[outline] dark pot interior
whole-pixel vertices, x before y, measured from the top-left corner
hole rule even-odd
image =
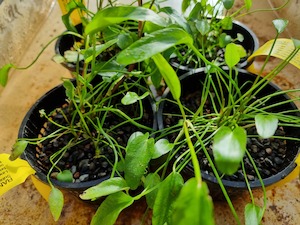
[[[295,161],[300,143],[295,141],[286,140],[286,147],[288,151],[286,162],[287,166],[278,173],[267,178],[263,179],[264,185],[268,186],[281,180],[291,173],[296,166]],[[203,68],[196,70],[192,71],[180,77],[182,92],[182,96],[186,96],[190,95],[196,91],[202,90],[202,85],[200,81],[204,81],[205,74]],[[202,172],[203,179],[207,181],[214,198],[219,198],[222,194],[218,184],[216,178],[203,171]],[[238,193],[242,189],[246,189],[246,183],[242,181],[232,181],[223,179],[222,181],[230,194]],[[164,121],[165,121],[162,114],[165,112],[176,111],[180,109],[174,108],[168,103],[162,101],[158,111],[158,119],[159,129],[161,129],[165,126]],[[257,76],[244,70],[239,70],[239,85],[243,84],[247,81],[254,81]],[[280,90],[275,84],[271,83],[259,93],[258,92],[257,98]],[[296,127],[284,127],[287,136],[294,137],[300,137],[300,129]],[[292,102],[273,108],[272,112],[283,110],[292,110],[297,109],[296,105]],[[281,102],[290,99],[287,95],[278,95],[270,99],[267,104]],[[183,171],[183,175],[190,179],[194,174],[192,164],[188,164]],[[250,181],[250,186],[253,188],[261,187],[259,180]],[[162,98],[172,98],[168,88]],[[291,115],[300,116],[300,113],[293,113]],[[164,109],[165,104],[169,105],[165,108]]]
[[[61,84],[48,92],[37,101],[31,108],[28,112],[23,120],[18,133],[18,138],[36,138],[41,132],[41,130],[45,125],[48,119],[40,117],[39,110],[44,109],[47,115],[51,112],[56,108],[60,108],[62,105],[66,104],[66,100],[65,89]],[[41,161],[39,160],[37,152],[38,148],[36,145],[28,145],[25,151],[22,156],[22,158],[26,159],[36,172],[36,176],[43,182],[47,183],[46,175],[48,171],[40,165]],[[109,175],[101,179],[93,180],[82,182],[74,183],[62,182],[55,179],[51,179],[52,183],[59,188],[78,194],[90,187],[95,185],[109,178]],[[150,110],[150,116],[152,116],[153,122],[153,130],[157,130],[157,125],[155,108],[153,100],[149,97],[144,99],[145,103],[145,110]]]
[[[257,37],[255,33],[249,28],[244,24],[238,21],[234,21],[233,24],[232,30],[224,30],[225,33],[229,35],[233,38],[237,38],[238,33],[242,34],[244,38],[243,42],[239,42],[238,44],[242,45],[248,54],[250,55],[257,50],[259,46],[259,42]],[[177,71],[179,75],[182,75],[190,71],[190,67],[186,65],[181,65],[175,61],[171,60],[171,64]],[[246,57],[240,60],[240,61],[237,65],[237,67],[242,69],[246,68],[252,64],[254,59],[248,62]]]

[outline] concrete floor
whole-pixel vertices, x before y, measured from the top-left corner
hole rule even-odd
[[[48,90],[60,83],[61,77],[70,77],[69,72],[64,68],[51,61],[51,57],[54,53],[53,46],[50,46],[39,60],[31,69],[20,72],[14,72],[10,78],[8,86],[4,89],[0,89],[0,153],[9,153],[12,145],[13,145],[21,122],[26,112],[36,100]],[[81,202],[73,196],[69,194],[65,193],[65,206],[60,220],[56,223],[52,220],[47,203],[35,188],[29,177],[26,182],[0,197],[0,224],[3,225],[70,225],[79,224],[84,225],[89,224],[92,216],[95,211],[95,207]],[[267,208],[263,220],[263,224],[268,225],[294,225],[299,224],[300,218],[300,184],[297,178],[281,186],[272,188],[267,192],[268,200]],[[64,29],[60,19],[60,12],[59,8],[56,4],[44,25],[38,32],[29,49],[23,57],[20,65],[25,65],[32,60],[36,53],[49,39],[62,32]],[[248,25],[258,36],[261,44],[271,38],[271,21],[265,18],[272,18],[275,14],[261,14],[253,15],[242,21]],[[145,208],[144,202],[139,202],[121,214],[116,224],[131,225],[140,224]],[[289,67],[276,79],[276,83],[284,89],[300,88],[300,72],[293,67]],[[216,223],[217,225],[230,225],[235,224],[234,220],[226,203],[222,202],[214,202]],[[243,221],[243,209],[245,204],[249,202],[249,197],[247,193],[242,193],[233,202],[242,221]],[[259,205],[262,203],[262,194],[259,190],[254,193]],[[148,215],[145,220],[145,224],[150,224],[150,216]],[[259,61],[255,65],[257,66],[261,65]]]

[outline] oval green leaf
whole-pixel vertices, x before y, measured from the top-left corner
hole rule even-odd
[[[276,116],[272,115],[267,115],[259,114],[255,116],[255,124],[257,131],[258,134],[263,138],[269,138],[274,135],[278,127],[278,120]]]
[[[157,141],[154,146],[154,152],[152,158],[153,159],[159,158],[161,156],[169,152],[173,149],[174,145],[175,144],[171,143],[166,139],[161,139]]]
[[[71,171],[69,170],[65,170],[60,172],[57,174],[57,180],[64,182],[67,182],[72,183],[73,181],[73,175]]]
[[[147,132],[146,134],[142,135],[135,136],[134,138],[131,138],[126,147],[125,165],[124,172],[125,179],[129,187],[134,190],[140,185],[142,176],[143,176],[150,160],[151,160],[154,150],[154,139],[152,138],[148,139],[149,135]]]
[[[213,153],[216,165],[219,171],[226,174],[231,175],[237,171],[243,158],[245,154],[246,148],[246,138],[247,140],[246,131],[241,127],[237,127],[232,131],[231,128],[223,126],[219,129],[215,135],[213,141]]]
[[[234,0],[222,0],[224,8],[227,10],[231,9],[234,3]]]
[[[228,67],[232,68],[236,65],[237,65],[240,60],[240,54],[239,49],[236,44],[232,43],[230,43],[226,46],[225,53],[225,61],[228,66]]]
[[[121,103],[124,105],[129,105],[135,103],[139,100],[141,100],[145,98],[145,97],[149,95],[149,92],[145,92],[142,96],[139,96],[137,93],[133,92],[127,92],[125,96],[121,99]]]
[[[245,225],[257,225],[261,224],[261,222],[263,211],[260,207],[251,203],[250,203],[245,206]]]
[[[48,202],[51,213],[55,221],[57,221],[59,218],[61,214],[63,208],[64,202],[64,200],[62,192],[58,189],[54,187],[53,186],[50,192]]]

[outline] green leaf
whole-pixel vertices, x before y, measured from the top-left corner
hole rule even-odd
[[[255,205],[251,203],[250,203],[245,206],[245,225],[257,225],[261,224],[262,215],[263,211],[260,207]]]
[[[105,180],[97,185],[89,188],[83,192],[80,196],[80,198],[84,200],[88,200],[89,199],[94,200],[101,197],[113,194],[114,193],[119,192],[125,190],[129,190],[129,188],[126,182],[123,178],[119,177],[114,177],[107,180]]]
[[[276,19],[272,21],[275,28],[278,34],[282,33],[284,31],[288,24],[288,20],[284,19]]]
[[[16,160],[25,150],[28,144],[28,141],[23,140],[19,140],[13,145],[12,150],[12,151],[9,158],[11,161]]]
[[[258,134],[263,138],[269,138],[274,135],[277,129],[278,125],[278,120],[276,116],[272,115],[267,115],[259,114],[255,116],[255,124]]]
[[[241,127],[237,127],[232,131],[231,128],[224,126],[219,129],[215,135],[213,141],[213,153],[216,165],[219,171],[226,174],[231,175],[237,171],[240,165],[240,163],[243,158],[245,154],[246,148],[246,138],[247,140],[246,131]]]
[[[191,30],[187,22],[183,16],[174,9],[171,7],[164,7],[163,9],[162,7],[160,11],[165,13],[177,24],[181,27],[187,32],[191,34]]]
[[[175,144],[171,143],[166,139],[160,139],[155,143],[154,148],[154,152],[152,158],[153,159],[159,158],[161,156],[169,152],[173,149],[174,145]]]
[[[170,90],[174,99],[177,100],[180,98],[181,94],[181,86],[180,81],[176,73],[169,63],[166,60],[161,54],[157,54],[157,55],[152,56],[152,58],[159,70],[162,76]]]
[[[126,147],[125,166],[124,172],[125,174],[125,179],[130,188],[134,190],[138,187],[141,181],[142,176],[144,175],[145,171],[148,166],[150,160],[151,160],[154,150],[154,140],[153,138],[147,139],[149,138],[149,134],[147,133],[143,135],[134,136],[136,137],[132,138],[131,138]]]
[[[244,0],[245,5],[247,10],[251,10],[250,9],[252,6],[252,0]]]
[[[230,43],[226,46],[225,53],[225,61],[228,66],[228,67],[233,68],[240,60],[240,54],[239,49],[236,44],[232,43]]]
[[[72,82],[70,81],[72,80],[66,79],[63,81],[63,85],[65,89],[66,95],[69,99],[73,99],[75,94],[75,88]]]
[[[182,12],[182,13],[186,12],[187,9],[190,5],[192,0],[182,0],[181,8]]]
[[[208,6],[205,4],[207,3],[203,4],[199,2],[197,2],[190,12],[187,19],[189,21],[194,21],[198,19],[199,19],[199,13],[200,13],[207,9]],[[205,7],[206,9],[203,8]]]
[[[174,46],[181,44],[192,44],[193,42],[191,36],[182,29],[178,28],[165,28],[154,32],[140,39],[119,53],[116,59],[118,63],[122,64],[127,65],[143,61]]]
[[[7,64],[3,66],[0,70],[0,83],[3,87],[6,86],[8,78],[8,76],[10,69],[14,66],[11,64]]]
[[[121,103],[124,105],[129,105],[135,103],[139,100],[141,100],[148,96],[149,94],[149,92],[145,92],[143,95],[139,96],[137,93],[133,92],[127,92],[125,96],[121,99]]]
[[[239,42],[243,42],[244,41],[244,37],[241,33],[237,33],[237,39]]]
[[[50,192],[48,202],[51,213],[55,221],[57,221],[59,218],[61,214],[63,208],[64,202],[64,200],[62,192],[58,189],[54,187],[52,187]]]
[[[174,208],[172,220],[171,224],[182,225],[187,225],[185,224],[194,225],[198,225],[202,224],[209,225],[214,225],[213,201],[209,194],[208,186],[203,182],[200,184],[198,184],[195,178],[190,178],[184,185],[181,190],[179,195],[174,204]]]
[[[64,52],[64,55],[65,61],[70,62],[71,62],[75,63],[84,59],[84,56],[78,52],[76,51],[68,50]]]
[[[73,181],[73,175],[71,171],[69,170],[65,170],[63,171],[62,171],[58,173],[56,179],[57,177],[57,180],[64,182],[68,182],[72,183]]]
[[[231,9],[234,3],[234,0],[222,0],[224,8],[227,10]]]
[[[122,49],[124,49],[133,43],[133,39],[131,35],[127,33],[122,33],[118,36],[118,40],[117,45]]]
[[[156,198],[153,209],[152,225],[164,225],[165,223],[169,224],[171,221],[173,213],[172,214],[173,205],[176,199],[177,198],[182,187],[184,182],[183,179],[180,174],[176,172],[172,172],[160,185]]]
[[[299,49],[300,47],[300,40],[292,38],[293,43],[295,48]]]
[[[240,58],[246,57],[247,55],[247,53],[244,47],[241,45],[236,44],[238,52]]]
[[[95,48],[93,47],[88,48],[84,53],[85,64],[90,62],[104,51],[112,46],[118,42],[118,39],[113,39],[109,41],[108,41],[105,43],[100,45],[96,45]]]
[[[127,20],[145,21],[149,21],[157,25],[164,27],[167,25],[165,19],[157,14],[153,11],[149,9],[141,7],[129,6],[115,6],[113,7],[109,7],[102,10],[98,11],[91,21],[87,25],[85,31],[87,35],[98,32],[111,25],[120,23]]]
[[[97,210],[91,221],[91,225],[113,225],[117,219],[121,211],[131,205],[134,201],[134,199],[130,196],[122,192],[119,192],[112,194],[105,199]]]
[[[148,189],[154,188],[154,187],[159,185],[161,181],[159,175],[156,173],[151,173],[147,175],[145,179],[144,186]],[[151,208],[153,208],[156,197],[158,192],[158,188],[156,188],[146,195],[146,197],[147,205]]]
[[[232,40],[231,36],[226,34],[227,33],[222,33],[219,37],[219,44],[221,48],[223,48],[227,46],[228,44],[232,42]]]
[[[197,20],[195,24],[197,29],[200,33],[200,34],[204,36],[205,35],[210,31],[210,25],[208,21],[204,19],[205,20]]]
[[[222,28],[225,30],[232,30],[233,24],[232,18],[230,17],[225,17],[221,20]]]

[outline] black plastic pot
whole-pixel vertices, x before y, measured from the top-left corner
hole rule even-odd
[[[290,140],[286,140],[286,146],[287,150],[286,157],[286,167],[281,169],[278,173],[269,177],[263,179],[264,186],[267,186],[275,184],[283,179],[291,173],[295,169],[296,165],[295,161],[297,156],[299,153],[300,142]],[[203,82],[206,75],[203,69],[198,69],[197,73],[189,72],[180,77],[182,90],[182,97],[191,96],[195,91],[199,90],[201,91],[203,87],[201,82]],[[215,176],[210,174],[206,171],[201,171],[202,177],[207,183],[210,189],[210,193],[214,199],[223,199],[223,195]],[[163,100],[158,109],[158,122],[160,131],[165,127],[165,120],[163,115],[164,113],[173,111],[173,113],[179,112],[177,107],[172,107],[172,103]],[[247,189],[246,183],[243,181],[234,181],[223,178],[222,182],[231,196],[238,194],[243,190]],[[242,85],[249,81],[253,81],[258,77],[244,70],[240,70],[238,75],[239,79],[238,81],[239,85]],[[280,90],[275,84],[270,83],[256,95],[257,99],[268,94],[276,92]],[[300,129],[296,127],[284,126],[285,136],[299,138],[300,136]],[[287,103],[272,109],[272,112],[277,112],[297,109],[296,105],[292,102]],[[188,163],[183,170],[182,173],[186,179],[190,178],[194,176],[193,167],[191,163]],[[266,104],[282,102],[291,99],[285,94],[278,95],[270,99]],[[261,187],[259,180],[250,181],[250,188],[257,188]],[[163,98],[173,99],[168,88],[167,88],[163,96]],[[298,112],[289,113],[294,116],[300,117],[300,113]],[[247,90],[246,86],[243,90]]]
[[[65,89],[62,84],[57,86],[48,92],[39,99],[31,108],[27,113],[22,122],[18,134],[18,138],[35,138],[41,135],[41,130],[45,125],[48,119],[41,117],[39,112],[42,108],[45,112],[47,114],[67,103],[65,99],[66,99]],[[48,172],[41,164],[42,162],[38,157],[38,151],[41,151],[39,146],[29,144],[21,157],[28,161],[31,166],[36,172],[36,177],[43,182],[48,184],[46,176]],[[79,196],[82,192],[88,188],[100,183],[105,180],[109,178],[109,176],[106,176],[100,179],[82,182],[74,183],[62,182],[51,178],[52,184],[62,190],[65,190]],[[156,130],[157,128],[156,114],[154,102],[150,97],[145,99],[145,109],[150,110],[153,115],[153,129]]]
[[[232,30],[224,30],[225,33],[229,35],[233,38],[237,38],[238,33],[242,34],[244,38],[243,42],[239,43],[239,44],[243,46],[247,53],[251,54],[256,51],[259,47],[259,42],[257,37],[255,33],[249,28],[244,24],[238,21],[234,21],[233,24]],[[189,66],[185,65],[180,65],[180,64],[176,62],[171,60],[171,65],[178,70],[178,75],[182,75],[187,72],[189,72],[191,68]],[[253,60],[252,60],[248,62],[247,58],[243,58],[237,65],[237,67],[243,69],[243,68],[247,68],[249,66],[253,63]]]
[[[67,35],[63,35],[58,38],[55,44],[55,54],[57,54],[63,56],[66,51],[71,49],[74,45],[75,42],[79,42],[81,40],[79,37],[71,35],[72,34],[65,34]],[[63,62],[60,64],[72,72],[76,71],[76,65],[75,63]],[[79,34],[82,34],[83,30],[82,24],[79,24],[75,26]],[[79,67],[81,71],[83,70],[81,69],[83,68]]]

